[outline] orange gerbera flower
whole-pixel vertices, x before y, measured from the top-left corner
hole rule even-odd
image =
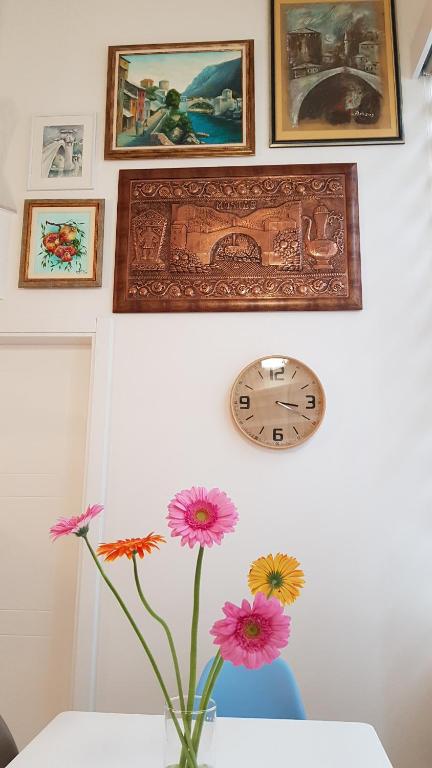
[[[150,554],[154,548],[159,549],[158,544],[166,541],[163,537],[152,532],[147,536],[143,538],[137,538],[121,540],[112,543],[100,544],[97,549],[98,556],[105,556],[105,561],[113,561],[120,557],[126,556],[128,559],[132,559],[133,555],[136,554],[142,559],[145,554]]]

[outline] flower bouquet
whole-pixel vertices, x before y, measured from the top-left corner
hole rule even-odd
[[[238,517],[235,505],[224,492],[216,488],[210,490],[200,487],[194,487],[177,494],[168,505],[168,526],[173,537],[180,537],[182,546],[198,547],[194,582],[189,671],[187,691],[183,686],[178,658],[172,633],[167,623],[149,603],[142,589],[138,567],[138,558],[142,559],[165,542],[164,537],[153,532],[144,537],[100,544],[95,551],[88,537],[90,521],[104,509],[101,505],[90,506],[81,516],[68,519],[62,518],[50,530],[53,540],[71,533],[83,539],[96,566],[133,629],[148,659],[164,696],[167,734],[167,752],[165,764],[175,768],[207,768],[216,707],[211,697],[215,684],[224,662],[256,669],[275,660],[289,641],[291,619],[284,612],[284,606],[294,602],[304,584],[304,575],[296,559],[283,554],[261,557],[253,562],[249,572],[248,583],[254,598],[252,603],[244,599],[239,607],[227,601],[222,609],[224,617],[214,623],[210,630],[215,645],[219,646],[200,696],[196,694],[197,680],[197,652],[201,575],[205,549],[221,543],[224,535],[234,530]],[[158,664],[144,636],[121,596],[101,565],[99,556],[110,562],[124,556],[132,562],[134,580],[139,597],[149,616],[160,624],[165,634],[172,660],[177,686],[177,697],[171,698]]]

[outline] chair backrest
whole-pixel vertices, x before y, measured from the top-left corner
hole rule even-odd
[[[10,731],[2,717],[0,715],[0,768],[5,768],[18,754],[18,750],[16,744]]]
[[[235,666],[230,662],[225,662],[215,685],[212,696],[216,703],[218,716],[251,718],[292,719],[305,720],[306,715],[299,690],[293,674],[288,664],[283,659],[279,658],[269,664],[267,664],[256,670],[250,670],[242,666]],[[213,659],[211,659],[204,668],[199,681],[197,689],[198,694],[202,693]]]

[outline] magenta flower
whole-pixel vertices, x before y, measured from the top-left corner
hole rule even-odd
[[[283,607],[276,598],[267,598],[262,592],[256,594],[252,607],[247,600],[243,600],[240,607],[228,602],[224,604],[223,611],[226,618],[215,622],[210,632],[215,638],[214,643],[220,646],[221,655],[224,660],[230,661],[236,666],[242,665],[250,669],[256,669],[276,659],[280,654],[280,649],[287,645],[290,632],[291,618],[283,614]]]
[[[90,521],[101,512],[105,508],[101,505],[94,505],[92,506],[88,506],[86,512],[79,516],[68,518],[60,518],[55,525],[50,528],[50,532],[53,541],[62,536],[73,534],[80,536],[86,535],[88,531]]]
[[[171,529],[172,537],[180,536],[182,547],[187,543],[191,549],[197,542],[200,546],[212,547],[213,543],[220,544],[224,534],[233,531],[238,518],[236,507],[228,496],[218,488],[208,489],[201,487],[194,487],[177,493],[168,506],[168,525]]]

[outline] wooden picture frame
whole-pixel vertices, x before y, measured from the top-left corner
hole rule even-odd
[[[114,302],[114,312],[160,312],[298,310],[349,310],[362,308],[358,206],[357,171],[355,163],[327,165],[265,166],[121,170],[119,176]]]
[[[394,0],[308,0],[271,0],[272,54],[272,147],[284,146],[404,143],[396,20]]]
[[[252,40],[236,41],[114,46],[109,47],[107,87],[105,142],[105,159],[144,159],[148,158],[247,155],[255,153],[254,98],[254,45]]]
[[[46,199],[24,200],[24,210],[19,285],[23,288],[69,288],[100,287],[102,283],[102,271],[104,212],[105,201],[101,199],[64,199],[60,200]]]

